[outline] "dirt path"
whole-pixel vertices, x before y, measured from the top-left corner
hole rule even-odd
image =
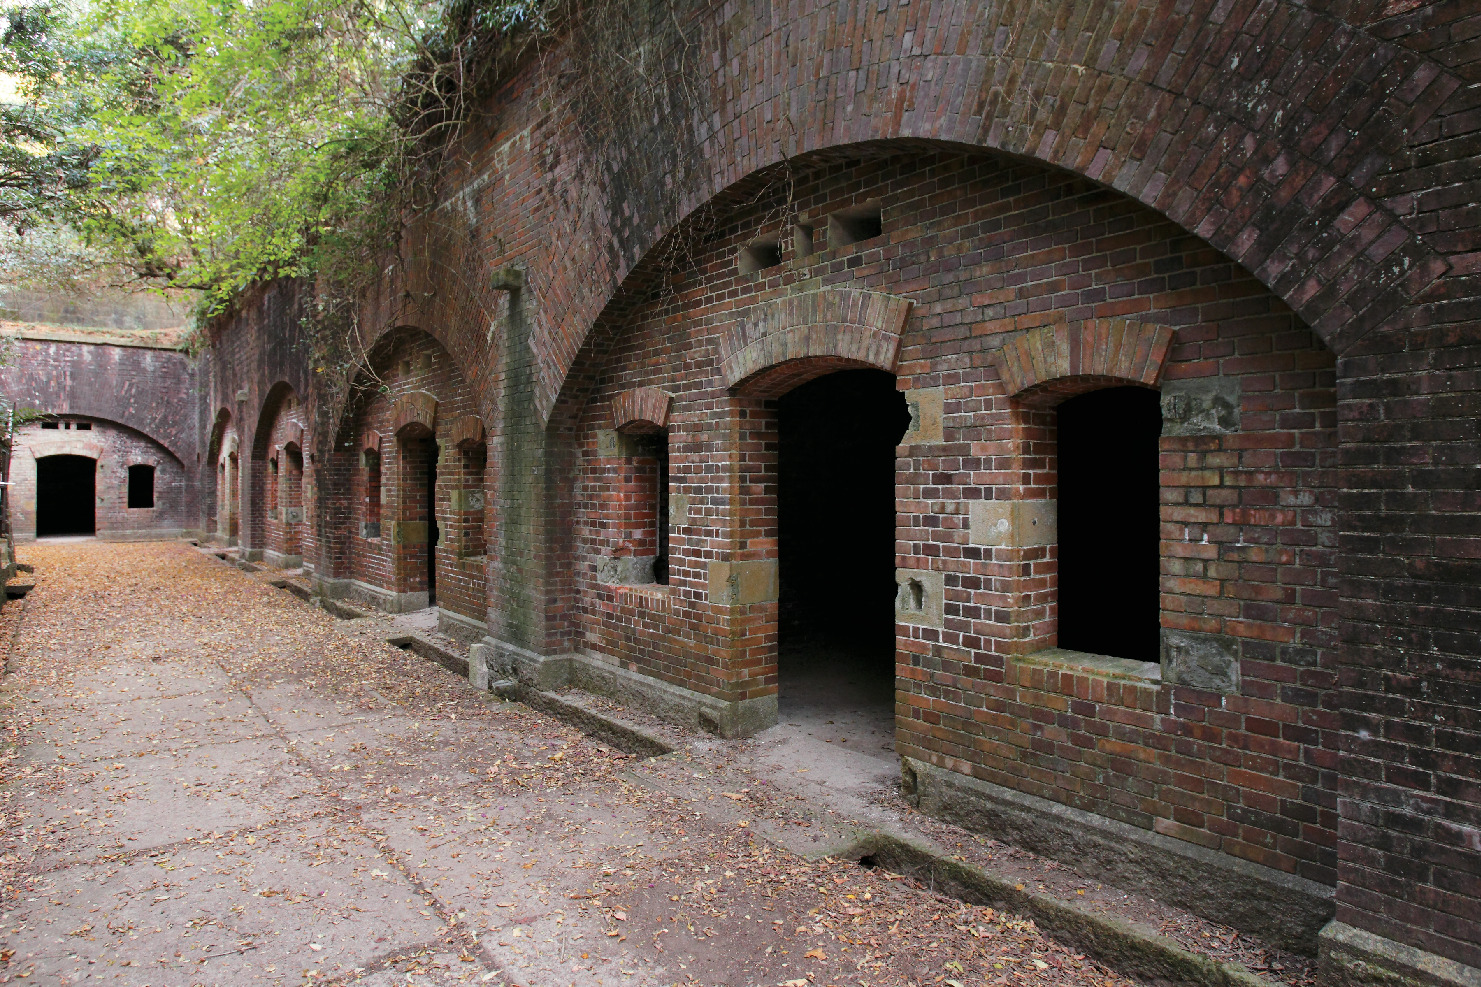
[[[0,846],[0,982],[165,985],[276,983],[453,984],[837,984],[1130,983],[1040,935],[1029,922],[951,901],[883,873],[835,860],[808,861],[758,837],[744,819],[725,822],[632,780],[632,759],[524,707],[490,700],[438,666],[382,642],[184,544],[84,544],[24,546],[21,560],[35,564],[37,589],[0,614],[3,642],[19,627],[5,677]]]

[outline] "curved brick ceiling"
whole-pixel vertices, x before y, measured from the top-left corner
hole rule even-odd
[[[716,7],[730,19],[697,26],[724,43],[708,81],[715,105],[702,132],[682,134],[680,143],[699,147],[709,169],[681,202],[685,216],[737,182],[786,158],[869,141],[908,139],[1005,152],[1088,177],[1142,202],[1238,261],[1294,308],[1337,353],[1440,277],[1448,266],[1384,200],[1366,190],[1401,157],[1407,140],[1462,82],[1424,54],[1377,39],[1310,8],[1291,3],[1093,4],[924,0],[909,5],[799,2],[775,5],[770,19],[750,5]],[[541,301],[531,340],[539,375],[538,408],[547,420],[589,330],[624,278],[677,221],[647,214],[635,203],[615,196],[605,216],[567,200],[555,206],[563,223],[585,235],[565,235],[544,271],[533,270]]]

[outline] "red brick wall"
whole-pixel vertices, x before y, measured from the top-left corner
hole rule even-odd
[[[486,555],[459,555],[455,545],[472,518],[454,509],[453,491],[468,485],[462,474],[462,451],[452,441],[452,430],[462,417],[476,414],[468,385],[445,349],[424,333],[404,329],[387,341],[374,366],[377,378],[357,406],[336,448],[337,482],[348,490],[349,514],[336,519],[339,526],[349,531],[347,576],[395,593],[426,592],[426,540],[396,541],[397,523],[426,524],[429,519],[425,494],[425,469],[434,435],[412,429],[398,438],[395,427],[395,410],[399,397],[421,391],[436,397],[435,439],[441,446],[438,465],[436,514],[442,535],[437,554],[437,606],[481,622],[486,618]],[[378,511],[369,509],[365,450],[379,450],[381,499]],[[366,537],[363,525],[379,517],[379,537]]]
[[[582,420],[585,454],[575,505],[584,646],[653,675],[734,698],[775,690],[775,603],[716,609],[708,602],[706,563],[722,551],[726,559],[775,558],[774,403],[729,396],[711,358],[720,335],[754,303],[796,287],[851,286],[901,294],[916,301],[899,354],[903,389],[945,388],[945,441],[901,448],[898,469],[898,565],[945,573],[945,628],[901,625],[901,752],[1331,883],[1335,876],[1336,800],[1334,486],[1335,452],[1334,359],[1288,309],[1228,260],[1140,206],[1069,176],[959,156],[914,156],[825,170],[794,186],[797,208],[811,218],[869,201],[882,204],[884,237],[796,259],[778,215],[766,208],[733,216],[664,300],[643,305],[619,332]],[[1241,694],[1228,696],[1015,665],[1012,659],[1054,645],[1054,549],[989,549],[969,544],[966,513],[972,500],[1053,498],[1052,412],[1008,400],[986,358],[1010,332],[1071,321],[1120,317],[1176,329],[1164,380],[1221,376],[1239,381],[1244,427],[1235,435],[1163,438],[1163,626],[1231,634],[1243,642]],[[611,427],[611,397],[646,384],[676,395],[669,425],[673,493],[689,501],[688,519],[672,527],[672,586],[646,594],[625,593],[596,579],[599,557],[626,550],[632,513],[642,499],[641,458],[600,456],[596,432]],[[784,238],[783,266],[741,275],[734,264],[741,245],[774,234]]]
[[[795,177],[805,208],[892,194],[888,245],[824,254],[806,264],[814,283],[877,287],[915,300],[898,371],[908,390],[945,389],[944,441],[902,453],[900,563],[944,572],[955,595],[945,629],[905,637],[913,662],[905,746],[926,756],[1328,880],[1337,864],[1339,918],[1476,965],[1481,963],[1477,696],[1473,685],[1481,572],[1476,427],[1481,244],[1470,177],[1478,147],[1475,55],[1458,4],[1309,6],[1204,0],[1177,9],[1140,3],[991,5],[949,0],[880,5],[810,1],[757,14],[749,5],[698,5],[666,44],[728,54],[682,60],[694,74],[656,110],[634,82],[632,119],[603,123],[546,87],[560,49],[514,73],[470,135],[441,210],[413,228],[362,324],[425,326],[460,369],[488,430],[488,608],[497,637],[544,654],[591,646],[701,689],[737,696],[765,690],[770,603],[715,608],[698,587],[710,562],[767,556],[768,423],[764,401],[729,397],[715,381],[716,338],[741,303],[793,283],[792,270],[738,276],[733,252],[754,236],[780,232],[788,200],[768,182]],[[1178,330],[1164,379],[1222,372],[1238,379],[1245,427],[1238,435],[1165,443],[1167,524],[1199,531],[1196,553],[1164,553],[1164,621],[1225,631],[1241,646],[1241,691],[1225,700],[1132,684],[1079,695],[1082,682],[1010,676],[1018,656],[1046,640],[1054,620],[1051,552],[974,548],[965,537],[965,490],[1048,498],[1053,488],[1050,415],[1009,402],[989,369],[993,334],[1051,322],[1127,316]],[[235,427],[254,420],[279,380],[306,397],[320,459],[316,557],[324,572],[347,573],[353,557],[353,465],[341,461],[339,381],[319,389],[299,328],[313,292],[278,282],[255,292],[213,332],[200,383],[202,435],[221,411]],[[592,582],[606,502],[586,498],[603,401],[640,381],[675,390],[673,485],[689,495],[688,520],[675,528],[675,582],[668,590],[603,588]],[[923,158],[968,149],[1060,170]],[[523,289],[494,297],[480,288],[511,267],[523,271]],[[1333,364],[1312,333],[1337,354],[1337,465],[1328,420]],[[837,162],[883,151],[908,153],[852,170]],[[662,260],[676,245],[687,262],[672,280]]]

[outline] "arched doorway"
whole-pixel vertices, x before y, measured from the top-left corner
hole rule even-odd
[[[816,378],[789,391],[777,401],[777,517],[779,588],[778,633],[778,722],[804,727],[817,736],[874,750],[893,749],[895,670],[895,575],[896,449],[911,419],[893,374],[877,369],[853,369]]]
[[[440,530],[437,517],[437,477],[439,449],[434,433],[423,424],[413,424],[402,429],[397,435],[399,454],[399,493],[397,532],[397,567],[401,585],[410,593],[426,592],[426,606],[437,606],[437,577]]]
[[[36,537],[96,534],[96,459],[84,456],[63,454],[40,457],[36,461]]]

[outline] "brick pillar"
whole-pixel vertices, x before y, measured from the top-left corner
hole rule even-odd
[[[1337,922],[1324,936],[1327,949],[1337,951],[1354,942],[1329,934],[1345,926],[1481,968],[1481,639],[1481,381],[1481,349],[1472,323],[1371,333],[1339,362],[1339,425],[1341,468],[1341,645],[1340,674],[1342,725]]]

